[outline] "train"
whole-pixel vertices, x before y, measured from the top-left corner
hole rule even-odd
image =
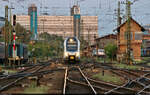
[[[105,56],[105,52],[104,49],[100,49],[96,50],[98,49],[93,49],[92,54],[92,56],[104,57]]]
[[[16,43],[16,58],[19,58],[21,61],[21,63],[24,63],[28,61],[28,59],[29,55],[28,57],[29,53],[28,50],[27,45],[20,43]],[[0,63],[4,63],[5,59],[5,46],[4,42],[1,42],[0,45]],[[8,47],[8,58],[13,58],[13,44],[9,44]]]
[[[69,37],[65,39],[64,42],[64,56],[63,56],[65,63],[66,61],[71,62],[79,62],[80,60],[80,42],[78,38],[76,37]]]

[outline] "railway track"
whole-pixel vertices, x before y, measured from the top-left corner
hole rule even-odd
[[[115,94],[117,92],[123,92],[122,94],[127,91],[133,93],[133,94],[137,93],[138,94],[142,93],[143,94],[150,94],[150,93],[149,93],[150,89],[149,90],[150,85],[147,84],[150,84],[150,79],[147,77],[145,76],[150,75],[150,71],[133,70],[123,69],[114,68],[114,67],[104,64],[95,64],[97,65],[93,67],[98,68],[100,68],[98,67],[105,69],[113,71],[111,72],[114,73],[122,77],[123,77],[128,80],[128,82],[121,86],[117,86],[113,88],[112,85],[108,85],[107,89],[109,87],[111,88],[112,86],[112,89],[104,93],[107,94],[114,93],[115,90]],[[136,86],[137,84],[137,88],[136,89],[136,87],[132,86],[134,85]],[[106,84],[104,83],[105,84],[101,84],[101,86]],[[139,89],[137,89],[138,88],[139,87]]]
[[[73,84],[80,85],[80,88],[77,94],[82,93],[84,92],[81,92],[81,85],[83,90],[83,88],[87,88],[85,89],[88,90],[86,94],[92,93],[97,94],[97,93],[102,94],[106,93],[107,94],[106,92],[108,92],[113,89],[118,88],[115,92],[114,90],[110,92],[112,93],[110,94],[124,94],[126,91],[128,95],[129,93],[132,94],[136,93],[136,91],[132,89],[124,87],[122,87],[115,85],[111,84],[98,81],[95,80],[87,77],[80,68],[81,67],[75,67],[77,68],[73,70],[73,71],[76,70],[75,71],[79,70],[77,71],[82,75],[82,79],[81,77],[79,78],[75,77],[75,75],[70,75],[69,76],[69,72],[70,74],[73,72],[70,72],[70,69],[69,71],[67,67],[64,79],[63,94],[69,94],[65,92],[70,89],[66,89],[68,88],[68,83],[69,85],[70,86],[69,82],[70,83],[71,81],[72,85],[71,86],[73,86]],[[76,85],[75,87],[77,87]]]
[[[97,93],[94,88],[89,81],[80,68],[81,67],[73,67],[71,68],[67,68],[66,71],[64,79],[63,94],[79,93],[79,92],[80,91],[81,94],[82,93],[86,94],[85,93],[97,94]],[[75,91],[73,92],[72,93],[72,89],[73,85],[74,87],[79,87],[82,89],[78,89],[79,90],[78,92],[77,90],[77,88],[73,90]],[[79,75],[75,77],[72,77],[76,75]],[[77,80],[79,81],[76,81]]]
[[[4,91],[5,90],[10,87],[13,87],[13,84],[15,84],[20,81],[30,76],[35,76],[42,75],[54,72],[56,71],[65,70],[64,77],[63,87],[62,93],[65,94],[106,94],[149,94],[150,80],[147,76],[149,76],[150,74],[150,72],[148,71],[142,71],[142,73],[141,74],[139,70],[132,70],[120,69],[105,65],[101,64],[93,64],[87,63],[89,64],[68,65],[68,67],[64,68],[56,68],[52,70],[46,70],[42,69],[44,68],[49,65],[50,65],[50,61],[49,64],[38,64],[34,66],[31,66],[15,74],[3,76],[4,77],[0,77],[0,92]],[[123,85],[120,86],[112,84],[99,81],[98,81],[86,76],[86,73],[83,72],[84,69],[89,68],[102,68],[108,70],[109,70],[113,73],[128,80],[128,82]],[[139,89],[135,88],[134,88],[136,84],[137,87],[139,86]],[[131,77],[127,77],[130,75],[131,75]]]
[[[80,70],[82,69],[91,68],[101,68],[112,71],[112,73],[113,73],[128,80],[127,83],[124,84],[120,86],[107,83],[94,80],[90,78],[86,77],[90,84],[92,86],[96,93],[105,94],[137,94],[144,94],[148,95],[150,90],[149,87],[150,87],[149,82],[150,82],[148,77],[147,79],[147,75],[150,75],[150,71],[146,70],[135,70],[121,69],[117,68],[104,64],[97,64],[93,63],[91,64],[90,62],[85,65],[86,64],[79,64]],[[67,74],[65,74],[64,83],[63,94],[65,94],[67,92],[69,84],[71,86],[72,86],[76,84],[77,86],[74,87],[74,89],[79,88],[77,87],[82,88],[78,86],[80,85],[87,90],[83,89],[83,91],[87,92],[88,92],[88,94],[92,92],[92,90],[88,88],[90,87],[88,83],[84,81],[87,79],[82,78],[76,79],[76,78],[68,77],[68,76],[70,72],[71,71],[67,70]],[[77,91],[74,92],[76,93],[80,91],[82,94],[81,89]],[[75,75],[73,76],[75,77]],[[94,91],[93,92],[94,94]]]
[[[37,73],[42,69],[49,65],[50,64],[42,64],[44,65],[39,65],[34,67],[30,67],[30,70],[29,68],[19,74],[17,73],[16,75],[8,76],[10,77],[5,77],[0,79],[0,92],[1,92],[6,89],[13,85],[14,84],[26,78],[27,77],[31,76],[33,74]],[[22,76],[20,76],[21,73]]]
[[[132,70],[122,69],[114,68],[110,66],[107,67],[107,65],[103,66],[97,66],[99,67],[111,70],[111,72],[118,75],[119,76],[123,77],[129,81],[125,84],[119,87],[119,86],[107,92],[105,92],[105,94],[109,94],[113,92],[114,91],[116,91],[123,88],[123,87],[127,88],[131,88],[134,89],[132,88],[136,89],[134,91],[134,93],[139,94],[146,94],[146,95],[150,94],[147,90],[146,92],[146,89],[149,89],[150,85],[149,86],[150,82],[150,78],[145,77],[149,75],[150,75],[150,72],[148,71],[141,71],[140,73],[140,70]]]

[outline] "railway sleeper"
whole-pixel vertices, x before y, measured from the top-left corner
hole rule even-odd
[[[88,84],[72,80],[67,77],[67,79],[68,81],[76,84],[79,84],[84,86],[89,86]],[[98,92],[101,92],[101,91],[108,91],[109,89],[103,88],[99,86],[92,85],[94,88],[99,90]],[[120,92],[117,92],[117,91],[112,91],[113,94],[124,94]],[[100,90],[99,89],[100,89]]]

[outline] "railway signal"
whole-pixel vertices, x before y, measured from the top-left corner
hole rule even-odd
[[[15,40],[16,34],[15,30],[13,30],[13,57],[17,56],[15,54],[15,48],[16,48],[15,44]]]
[[[16,23],[16,15],[13,15],[13,58],[17,57],[16,56],[16,48],[15,44],[16,38],[16,33],[15,29]]]
[[[17,25],[16,24],[16,15],[13,15],[13,26]]]

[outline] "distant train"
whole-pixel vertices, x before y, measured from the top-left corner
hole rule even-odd
[[[18,44],[17,42],[16,47],[16,58],[19,58],[20,59],[22,63],[24,63],[28,61],[28,50],[26,45],[24,44]],[[0,62],[3,63],[5,59],[5,45],[2,41],[0,44]],[[13,44],[9,44],[8,47],[8,58],[12,58],[13,56]]]
[[[105,52],[104,49],[97,49],[99,50],[93,49],[92,54],[92,56],[96,56],[103,57],[105,56]]]
[[[70,62],[74,61],[72,62],[79,61],[80,61],[80,41],[75,37],[69,37],[65,39],[64,44],[64,60],[66,61],[70,61],[68,62],[72,61]]]

